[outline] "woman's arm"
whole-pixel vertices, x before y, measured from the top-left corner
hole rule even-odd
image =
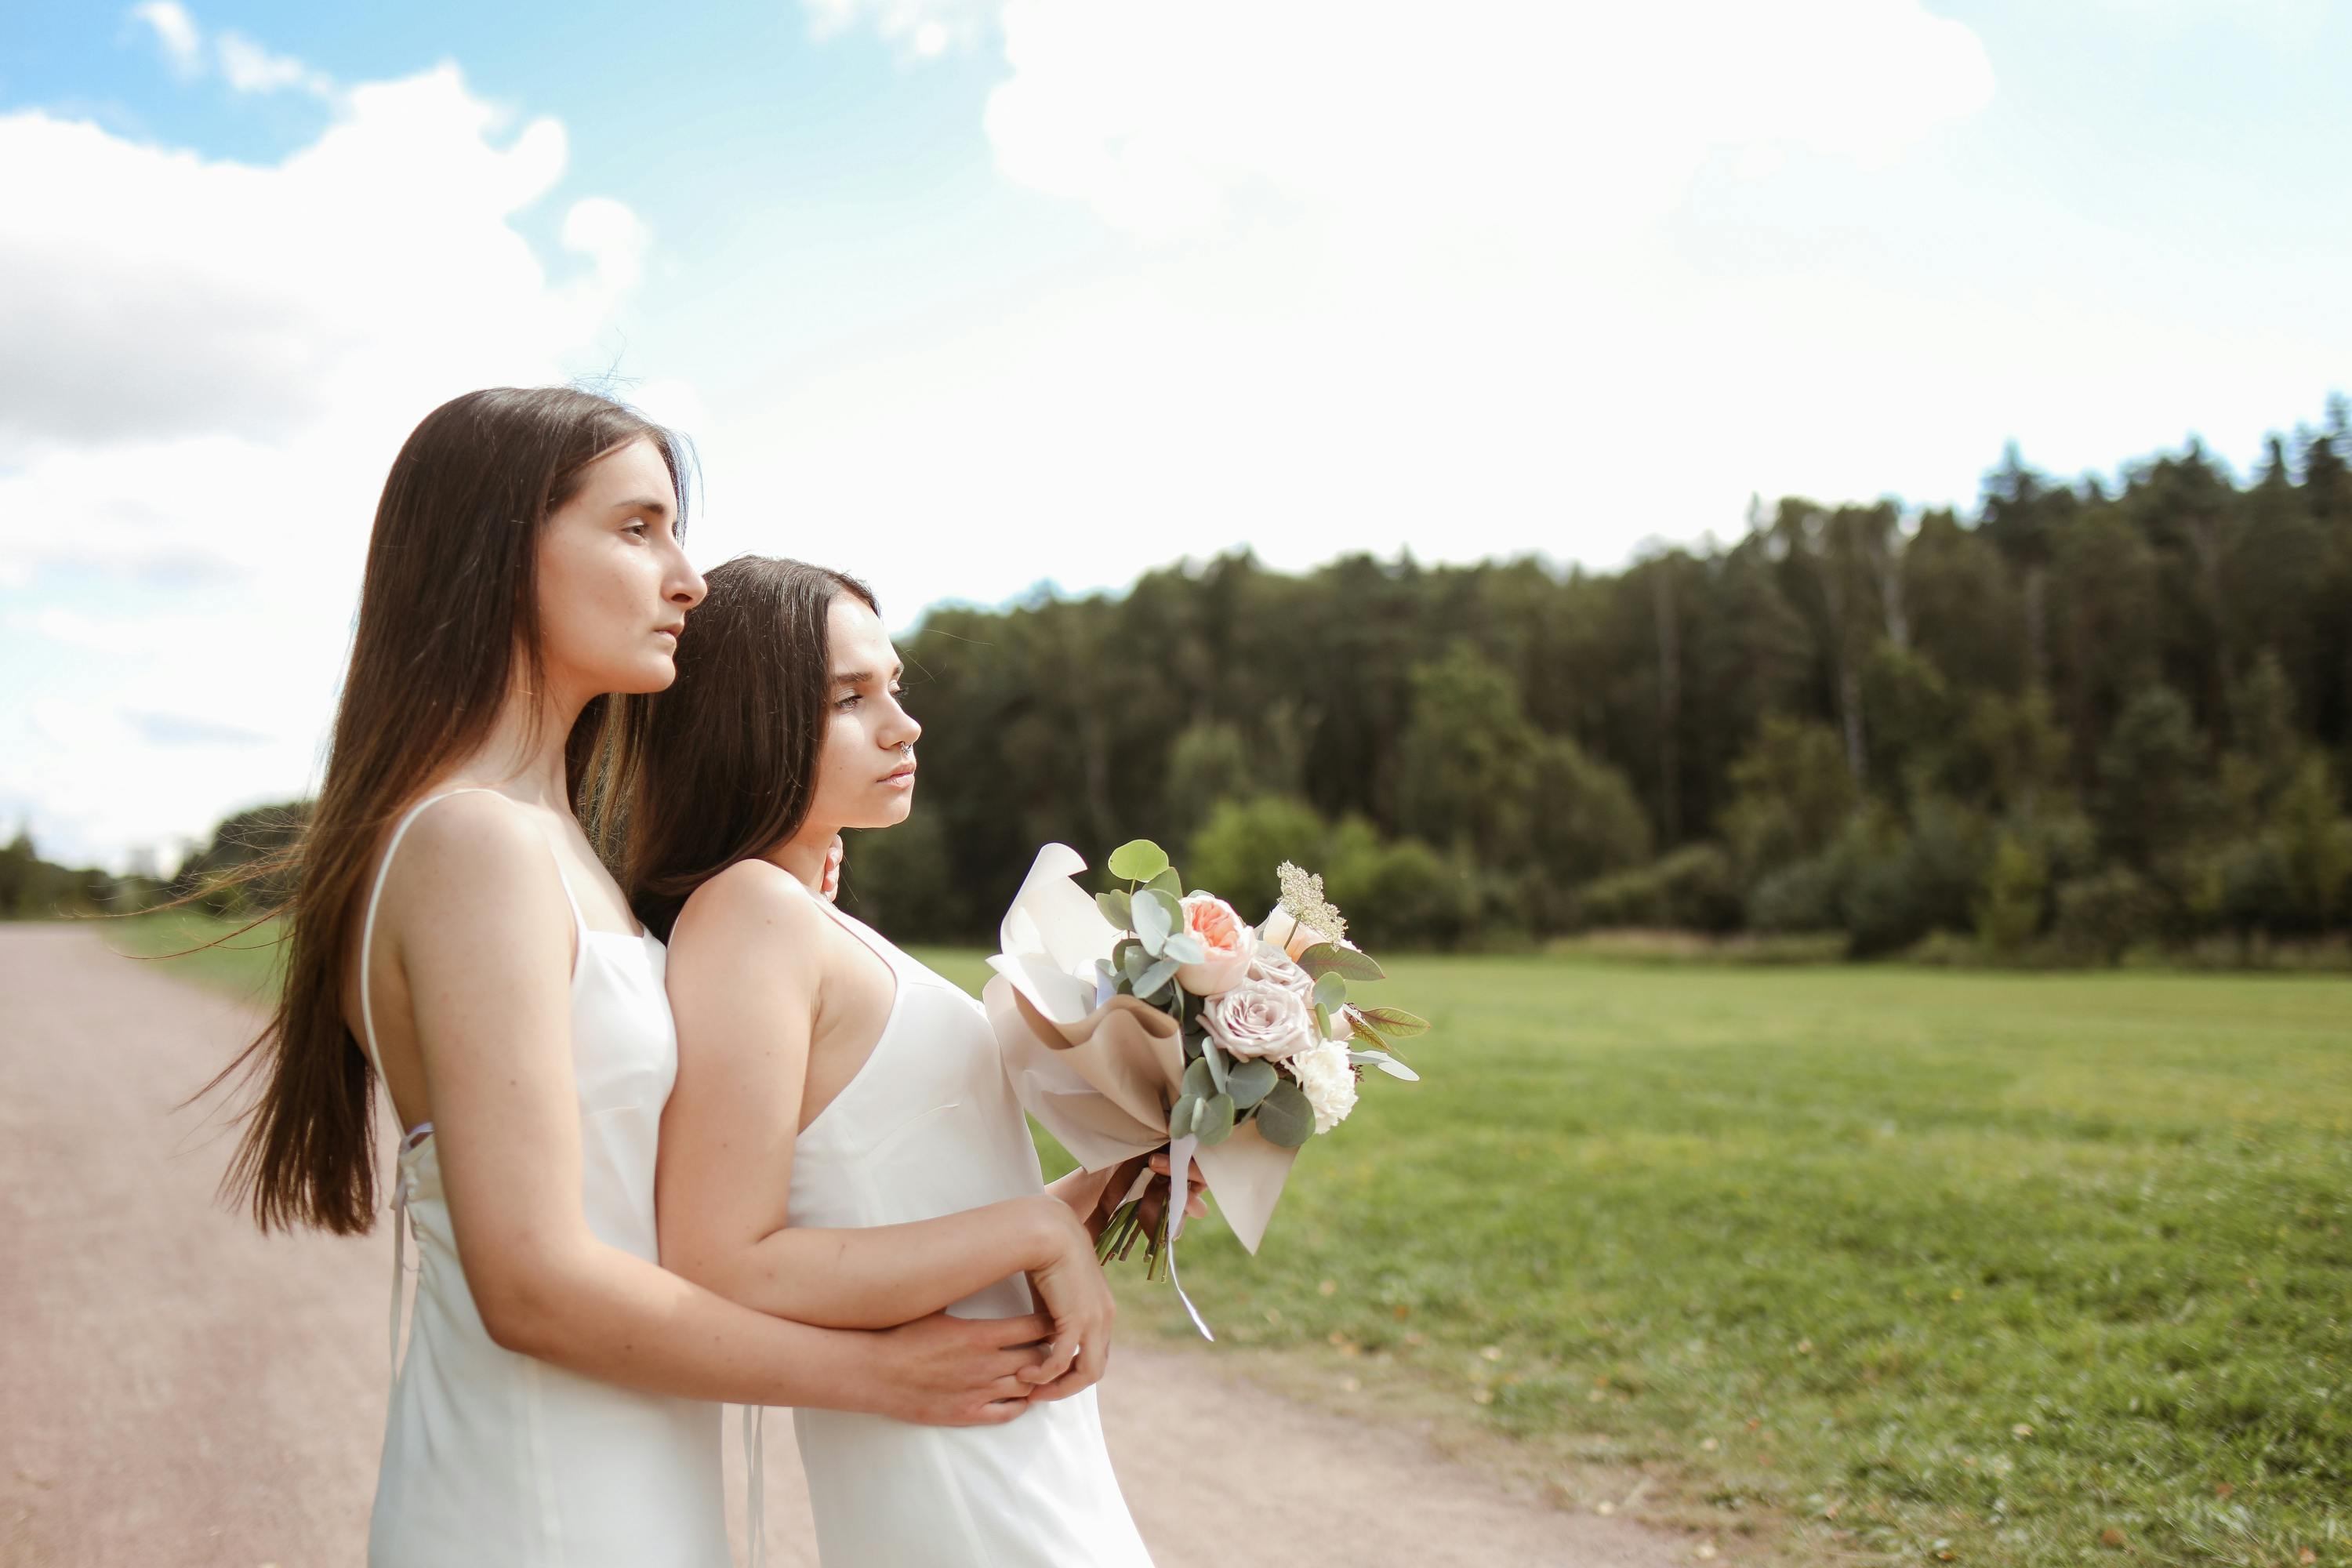
[[[1043,1317],[964,1323],[938,1318],[881,1334],[845,1332],[783,1321],[743,1308],[593,1237],[583,1210],[578,1104],[570,1043],[571,916],[539,834],[524,813],[486,796],[467,795],[418,818],[388,879],[379,919],[404,979],[458,1257],[486,1329],[499,1344],[607,1381],[664,1393],[716,1400],[868,1411],[936,1424],[994,1423],[1020,1414],[1040,1356],[1026,1346],[1051,1331]]]
[[[826,954],[844,940],[828,916],[777,868],[748,861],[712,879],[690,898],[673,931],[667,976],[679,1041],[679,1072],[664,1116],[656,1202],[664,1266],[733,1300],[802,1322],[848,1328],[878,1328],[940,1309],[1013,1273],[1029,1274],[1055,1321],[1055,1346],[1042,1371],[1057,1377],[1077,1346],[1090,1352],[1107,1341],[1114,1307],[1092,1253],[1092,1238],[1067,1204],[1040,1194],[915,1224],[835,1229],[792,1226],[788,1199],[812,1037],[823,1000]]]

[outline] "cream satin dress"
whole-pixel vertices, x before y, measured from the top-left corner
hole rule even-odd
[[[391,1334],[394,1375],[369,1540],[369,1563],[384,1568],[727,1568],[719,1405],[624,1389],[499,1347],[485,1331],[461,1268],[437,1168],[436,1145],[426,1122],[403,1139],[394,1201],[395,1246]],[[590,931],[566,883],[578,936],[571,994],[572,1039],[582,1138],[583,1208],[589,1227],[604,1243],[656,1263],[654,1184],[658,1122],[677,1072],[676,1034],[665,990],[665,947],[651,935]],[[395,825],[364,912],[360,1010],[367,1047],[381,1078],[368,980],[376,907],[398,843],[420,813],[460,789],[420,803]],[[414,1319],[404,1361],[400,1357],[402,1215],[418,1244]]]
[[[793,1416],[824,1564],[835,1568],[1146,1568],[1150,1559],[1123,1501],[1104,1442],[1094,1388],[1034,1406],[1006,1425],[932,1428],[866,1414],[797,1409]],[[895,996],[881,1036],[858,1073],[797,1137],[789,1196],[791,1224],[820,1227],[858,1227],[922,1221],[1044,1190],[1040,1164],[1024,1115],[1004,1076],[992,1028],[979,1002],[825,900],[807,895],[881,958],[895,976]],[[950,1306],[960,1317],[1015,1317],[1034,1310],[1027,1282],[1016,1274]]]

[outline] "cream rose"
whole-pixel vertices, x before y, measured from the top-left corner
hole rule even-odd
[[[1297,1079],[1314,1114],[1317,1134],[1326,1133],[1345,1120],[1357,1104],[1358,1080],[1346,1047],[1336,1042],[1321,1041],[1289,1058],[1286,1065]]]
[[[1317,1044],[1316,1022],[1311,1007],[1299,995],[1276,984],[1246,979],[1207,1002],[1203,1015],[1204,1026],[1221,1047],[1236,1058],[1259,1058],[1279,1061]]]
[[[1207,893],[1196,892],[1181,900],[1185,917],[1185,930],[1208,951],[1203,960],[1180,965],[1175,975],[1178,984],[1195,997],[1212,997],[1230,991],[1246,976],[1257,945],[1256,933],[1242,922],[1230,904]]]
[[[1298,995],[1311,1009],[1316,982],[1281,947],[1262,939],[1255,945],[1246,978],[1276,986]]]
[[[1353,948],[1355,944],[1343,938],[1335,939],[1314,926],[1302,923],[1286,909],[1277,906],[1258,927],[1260,940],[1280,948],[1294,960],[1315,945],[1328,942],[1340,946]]]

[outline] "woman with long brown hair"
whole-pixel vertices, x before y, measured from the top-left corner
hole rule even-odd
[[[243,1058],[260,1085],[228,1182],[264,1226],[366,1231],[378,1207],[372,1086],[380,1079],[403,1128],[393,1208],[414,1228],[419,1254],[413,1329],[401,1359],[399,1240],[393,1290],[394,1378],[369,1545],[379,1565],[670,1564],[726,1564],[717,1400],[828,1407],[939,1424],[1003,1424],[1025,1410],[1049,1325],[1038,1316],[975,1322],[937,1317],[878,1333],[809,1327],[734,1304],[659,1267],[653,1204],[656,1129],[677,1068],[662,943],[640,929],[583,831],[635,744],[612,695],[656,691],[672,682],[679,636],[705,587],[681,550],[680,447],[667,432],[612,401],[579,391],[498,389],[457,397],[421,423],[393,464],[373,525],[352,648],[319,801],[297,853],[283,982],[273,1020]]]
[[[650,702],[646,763],[630,806],[628,879],[637,910],[673,942],[669,985],[678,1032],[678,1078],[663,1121],[657,1194],[664,1263],[733,1300],[783,1317],[856,1328],[886,1324],[911,1310],[1013,1315],[1043,1303],[1055,1327],[1039,1397],[1078,1392],[1005,1428],[947,1433],[871,1414],[794,1410],[823,1561],[832,1568],[1149,1568],[1108,1460],[1091,1388],[1108,1350],[1111,1304],[1093,1248],[1107,1198],[1122,1198],[1134,1172],[1076,1174],[1049,1190],[984,1015],[972,998],[818,895],[829,847],[843,829],[889,827],[911,810],[920,726],[900,703],[898,663],[870,593],[853,578],[798,562],[743,556],[714,569],[675,684]]]

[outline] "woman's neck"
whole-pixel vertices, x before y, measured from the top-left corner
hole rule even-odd
[[[570,734],[588,700],[553,691],[536,697],[520,687],[509,693],[483,742],[457,770],[509,788],[534,803],[568,813],[571,805],[566,752]]]
[[[821,891],[826,858],[833,841],[839,832],[838,827],[808,823],[791,838],[765,852],[761,858],[790,874],[814,891]]]

